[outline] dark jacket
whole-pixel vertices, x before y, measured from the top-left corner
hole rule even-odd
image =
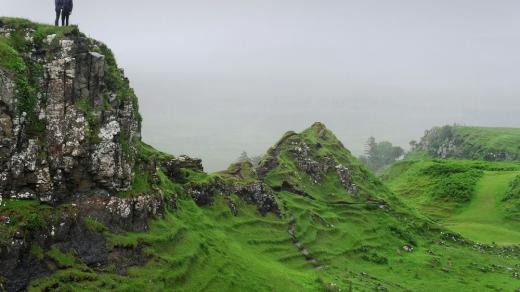
[[[62,0],[63,2],[63,13],[67,14],[71,14],[69,13],[72,12],[73,8],[73,0]],[[55,0],[58,1],[60,0]]]
[[[57,11],[61,11],[59,10],[63,9],[64,4],[64,0],[55,0],[55,10]]]

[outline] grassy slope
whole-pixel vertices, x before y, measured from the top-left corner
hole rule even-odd
[[[520,223],[505,219],[504,209],[500,204],[504,195],[508,188],[510,183],[520,172],[487,172],[483,178],[478,183],[474,198],[471,203],[457,214],[447,220],[446,225],[451,229],[479,242],[488,243],[496,242],[503,245],[520,244]]]
[[[335,291],[334,286],[348,291],[351,282],[354,291],[372,291],[378,287],[385,287],[391,291],[415,290],[434,291],[460,291],[463,287],[469,291],[484,291],[499,287],[509,291],[517,287],[518,281],[512,279],[508,267],[514,268],[517,260],[513,258],[502,258],[496,255],[481,253],[455,244],[439,245],[420,238],[417,243],[419,247],[412,253],[399,252],[393,234],[384,227],[374,227],[378,222],[361,215],[365,210],[353,210],[347,211],[362,219],[339,219],[334,231],[325,232],[322,228],[318,229],[317,241],[322,242],[313,244],[307,240],[302,241],[324,266],[320,271],[298,253],[287,234],[287,221],[270,215],[265,218],[259,216],[253,208],[242,205],[238,217],[232,217],[221,199],[213,207],[201,209],[188,199],[182,199],[177,213],[168,213],[165,219],[155,221],[149,233],[138,233],[112,236],[110,245],[135,245],[140,241],[151,245],[145,250],[156,258],[143,267],[131,268],[128,276],[119,276],[107,269],[103,271],[94,270],[77,263],[70,267],[66,266],[59,272],[51,277],[33,282],[30,291],[39,291],[59,283],[61,291],[91,291],[95,289],[121,291],[163,290],[189,291]],[[378,264],[361,258],[373,252],[388,259],[389,264]],[[353,248],[355,246],[368,246],[369,252]],[[318,253],[320,245],[332,251]],[[493,265],[497,267],[492,273]]]
[[[155,291],[174,290],[181,291],[243,291],[255,286],[255,290],[270,291],[294,291],[319,289],[320,285],[312,271],[301,270],[294,268],[298,263],[287,264],[283,263],[283,255],[289,253],[291,245],[286,230],[286,224],[271,215],[265,218],[257,216],[256,211],[249,206],[242,207],[240,216],[235,218],[229,212],[223,200],[218,200],[213,207],[205,209],[198,208],[190,199],[181,199],[178,211],[174,214],[169,212],[165,218],[154,222],[149,233],[134,233],[122,235],[111,235],[110,246],[131,246],[141,242],[147,244],[146,253],[154,256],[153,260],[143,267],[131,268],[127,277],[120,276],[108,270],[102,271],[82,270],[86,275],[70,281],[65,275],[72,272],[79,274],[80,267],[63,271],[50,278],[35,281],[29,290],[36,291],[53,285],[58,281],[65,290],[78,291],[90,291],[94,289],[109,289],[117,291],[141,291],[145,289]]]
[[[232,196],[238,207],[238,216],[232,216],[224,198],[218,195],[214,206],[203,208],[199,207],[188,197],[184,196],[180,186],[161,175],[161,188],[179,194],[178,211],[169,211],[164,219],[154,220],[148,233],[109,234],[109,248],[120,246],[134,247],[141,243],[146,245],[145,252],[153,257],[144,267],[130,268],[128,276],[119,276],[110,266],[103,269],[89,268],[67,255],[45,255],[55,261],[68,260],[60,264],[61,270],[50,277],[34,281],[28,290],[40,291],[48,287],[59,287],[63,291],[89,291],[93,290],[140,291],[144,289],[155,291],[173,290],[180,291],[318,291],[347,291],[352,287],[353,291],[371,291],[384,287],[392,291],[419,290],[429,291],[492,290],[500,288],[509,291],[517,288],[520,283],[511,277],[511,269],[518,269],[516,257],[501,257],[492,252],[482,253],[459,243],[441,241],[440,230],[413,216],[395,201],[393,211],[364,203],[367,195],[394,200],[392,194],[331,138],[326,141],[317,140],[310,130],[298,136],[309,143],[318,141],[323,145],[318,155],[333,155],[338,161],[356,170],[355,176],[361,192],[358,199],[342,189],[334,172],[328,173],[321,184],[315,184],[303,173],[296,168],[285,147],[279,157],[283,165],[269,173],[267,181],[275,185],[281,180],[290,180],[307,193],[309,197],[283,192],[278,194],[279,202],[286,207],[281,218],[271,214],[265,217],[260,216],[254,207]],[[316,261],[308,260],[295,245],[288,231],[293,217],[295,221],[296,238]],[[409,253],[402,250],[404,244],[414,245],[414,251]]]
[[[515,162],[492,162],[449,160],[422,160],[420,161],[403,161],[396,164],[385,174],[384,178],[388,186],[399,195],[409,206],[413,206],[421,213],[443,224],[447,227],[466,236],[471,239],[485,243],[495,242],[502,245],[515,244],[520,244],[520,226],[514,221],[507,219],[507,213],[502,200],[508,189],[510,184],[520,172],[520,164]],[[453,194],[464,194],[465,200],[461,200]],[[443,170],[437,173],[430,170]]]

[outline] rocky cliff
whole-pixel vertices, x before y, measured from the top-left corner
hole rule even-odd
[[[114,58],[106,46],[84,36],[74,28],[61,30],[32,25],[28,23],[4,20],[0,25],[0,36],[2,60],[0,72],[0,193],[5,197],[36,198],[45,202],[60,202],[72,194],[101,189],[112,193],[129,189],[132,179],[132,170],[135,163],[136,145],[140,140],[140,123],[137,100],[121,70],[117,68]]]
[[[262,215],[272,212],[279,215],[279,208],[271,190],[258,180],[248,181],[204,173],[201,161],[185,156],[176,157],[158,151],[141,141],[141,118],[138,111],[138,100],[111,52],[105,45],[80,33],[76,27],[64,28],[36,24],[22,19],[0,18],[0,263],[0,290],[17,291],[25,289],[31,280],[52,274],[71,265],[59,261],[70,254],[86,268],[94,267],[98,268],[115,267],[118,274],[125,274],[128,267],[145,264],[150,257],[142,252],[143,246],[139,244],[130,246],[110,246],[106,237],[133,231],[147,231],[151,219],[164,217],[165,213],[177,209],[177,197],[186,195],[201,206],[211,206],[220,194],[229,199],[230,212],[236,214],[238,208],[229,195],[236,194],[247,203],[254,204]]]
[[[0,290],[18,291],[24,289],[30,279],[51,273],[56,269],[45,260],[30,254],[32,250],[69,252],[73,250],[87,265],[105,265],[112,251],[107,250],[101,230],[92,227],[98,225],[113,232],[148,229],[148,218],[160,216],[165,212],[161,191],[135,192],[131,196],[125,195],[132,190],[136,171],[146,172],[147,162],[138,159],[138,150],[141,146],[140,119],[137,99],[122,71],[118,67],[110,50],[103,44],[85,36],[74,27],[60,28],[36,24],[20,19],[0,18],[0,263]]]

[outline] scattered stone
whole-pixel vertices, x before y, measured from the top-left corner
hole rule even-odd
[[[403,246],[403,250],[405,250],[407,252],[412,252],[414,249],[415,248],[411,245],[408,244]]]
[[[49,36],[48,34],[44,41],[45,44],[50,45],[51,45],[55,38],[56,38],[56,34],[50,34]]]
[[[10,217],[2,215],[0,215],[0,224],[10,224],[11,220]]]

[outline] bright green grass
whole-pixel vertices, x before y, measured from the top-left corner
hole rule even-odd
[[[511,183],[520,172],[519,164],[515,162],[493,162],[450,160],[423,160],[421,161],[405,161],[397,163],[386,173],[384,178],[390,188],[400,195],[401,199],[421,213],[437,221],[449,229],[462,234],[469,239],[483,243],[505,245],[520,244],[520,224],[507,218],[507,213],[502,200],[509,188]],[[453,187],[447,187],[446,181],[456,182],[459,180],[463,180],[456,184],[455,191],[464,193],[469,197],[469,201],[461,201],[453,199]],[[444,192],[444,196],[435,196]],[[470,175],[461,175],[465,173]]]
[[[478,182],[481,178],[484,171],[520,171],[520,163],[516,162],[494,162],[478,161],[456,160],[406,160],[394,164],[391,168],[387,170],[383,176],[384,183],[394,192],[400,196],[398,197],[409,206],[416,208],[418,212],[436,220],[442,220],[455,214],[472,200]]]
[[[474,198],[469,205],[462,210],[462,212],[446,220],[446,226],[451,229],[471,239],[484,243],[496,243],[502,245],[520,244],[520,223],[505,219],[504,209],[501,205],[501,201],[511,182],[520,172],[486,172],[485,176],[478,183]]]
[[[87,291],[91,290],[136,291],[142,290],[163,291],[173,289],[177,291],[323,291],[332,283],[345,292],[352,285],[354,291],[372,291],[377,287],[383,286],[392,291],[420,290],[427,291],[492,291],[493,287],[512,291],[519,283],[511,277],[509,269],[518,261],[513,258],[501,258],[492,254],[482,254],[467,247],[454,245],[438,245],[413,232],[418,245],[413,253],[406,253],[400,250],[404,240],[394,234],[388,227],[393,226],[400,228],[398,221],[384,212],[369,213],[362,207],[336,206],[325,200],[311,203],[309,198],[300,198],[285,192],[282,197],[289,200],[290,209],[297,219],[298,237],[322,266],[320,270],[305,260],[292,243],[287,231],[288,220],[271,215],[260,217],[254,208],[239,201],[239,213],[237,217],[232,216],[223,200],[217,199],[216,204],[208,208],[199,208],[190,199],[180,199],[179,212],[167,214],[166,218],[152,222],[151,230],[147,233],[134,233],[110,236],[109,246],[134,246],[140,241],[150,245],[144,250],[155,257],[147,265],[130,269],[128,276],[120,276],[107,271],[96,271],[90,270],[68,258],[62,270],[51,277],[33,282],[29,291],[39,291],[58,282],[64,291]],[[379,264],[363,259],[364,255],[373,253],[387,259],[389,264]],[[58,253],[52,256],[62,263],[62,254]],[[491,273],[492,265],[500,267]],[[491,270],[484,274],[481,269]],[[369,251],[360,250],[362,246]]]
[[[399,222],[383,212],[369,213],[361,207],[338,207],[323,201],[311,203],[308,198],[300,199],[286,192],[283,197],[290,201],[291,210],[298,219],[298,237],[322,267],[318,270],[303,258],[292,243],[287,232],[287,220],[273,215],[261,218],[251,206],[241,204],[237,218],[231,215],[223,200],[218,199],[214,206],[207,208],[198,208],[190,199],[181,199],[178,213],[168,213],[165,219],[153,221],[149,233],[135,233],[111,236],[109,245],[134,246],[140,241],[150,245],[144,250],[155,257],[143,267],[131,268],[128,276],[120,276],[107,271],[95,271],[68,260],[68,265],[49,278],[33,281],[29,291],[41,291],[58,283],[63,291],[89,291],[93,290],[132,291],[148,290],[158,291],[324,291],[333,283],[342,291],[373,291],[378,287],[385,287],[391,291],[491,291],[495,290],[512,291],[518,287],[519,281],[512,278],[510,269],[514,269],[518,259],[477,252],[468,247],[455,245],[439,245],[414,233],[418,245],[413,253],[403,252],[401,248],[403,241],[392,233],[388,225],[399,226]],[[363,259],[364,255],[373,253],[387,259],[389,264],[379,264]],[[312,205],[308,212],[304,209],[307,203]],[[362,246],[369,251],[360,250]]]
[[[76,280],[64,281],[62,277],[63,271],[51,277],[33,282],[30,290],[37,291],[53,285],[57,282],[63,287],[76,291],[86,291],[92,289],[103,289],[107,287],[116,291],[138,291],[152,287],[152,291],[162,291],[174,289],[176,291],[243,291],[251,289],[259,291],[311,291],[321,289],[319,279],[312,269],[298,269],[294,267],[306,264],[303,259],[299,259],[289,239],[286,222],[272,215],[262,217],[258,215],[252,206],[242,205],[238,217],[232,216],[224,201],[219,199],[213,207],[206,209],[199,208],[190,199],[180,199],[178,213],[168,213],[164,219],[153,222],[149,233],[131,233],[124,235],[112,235],[109,240],[109,246],[134,246],[140,241],[150,246],[145,249],[146,253],[153,255],[154,259],[144,266],[131,268],[128,276],[124,277],[109,272],[89,273],[88,281]],[[295,255],[296,261],[285,263],[282,259],[291,254]]]

